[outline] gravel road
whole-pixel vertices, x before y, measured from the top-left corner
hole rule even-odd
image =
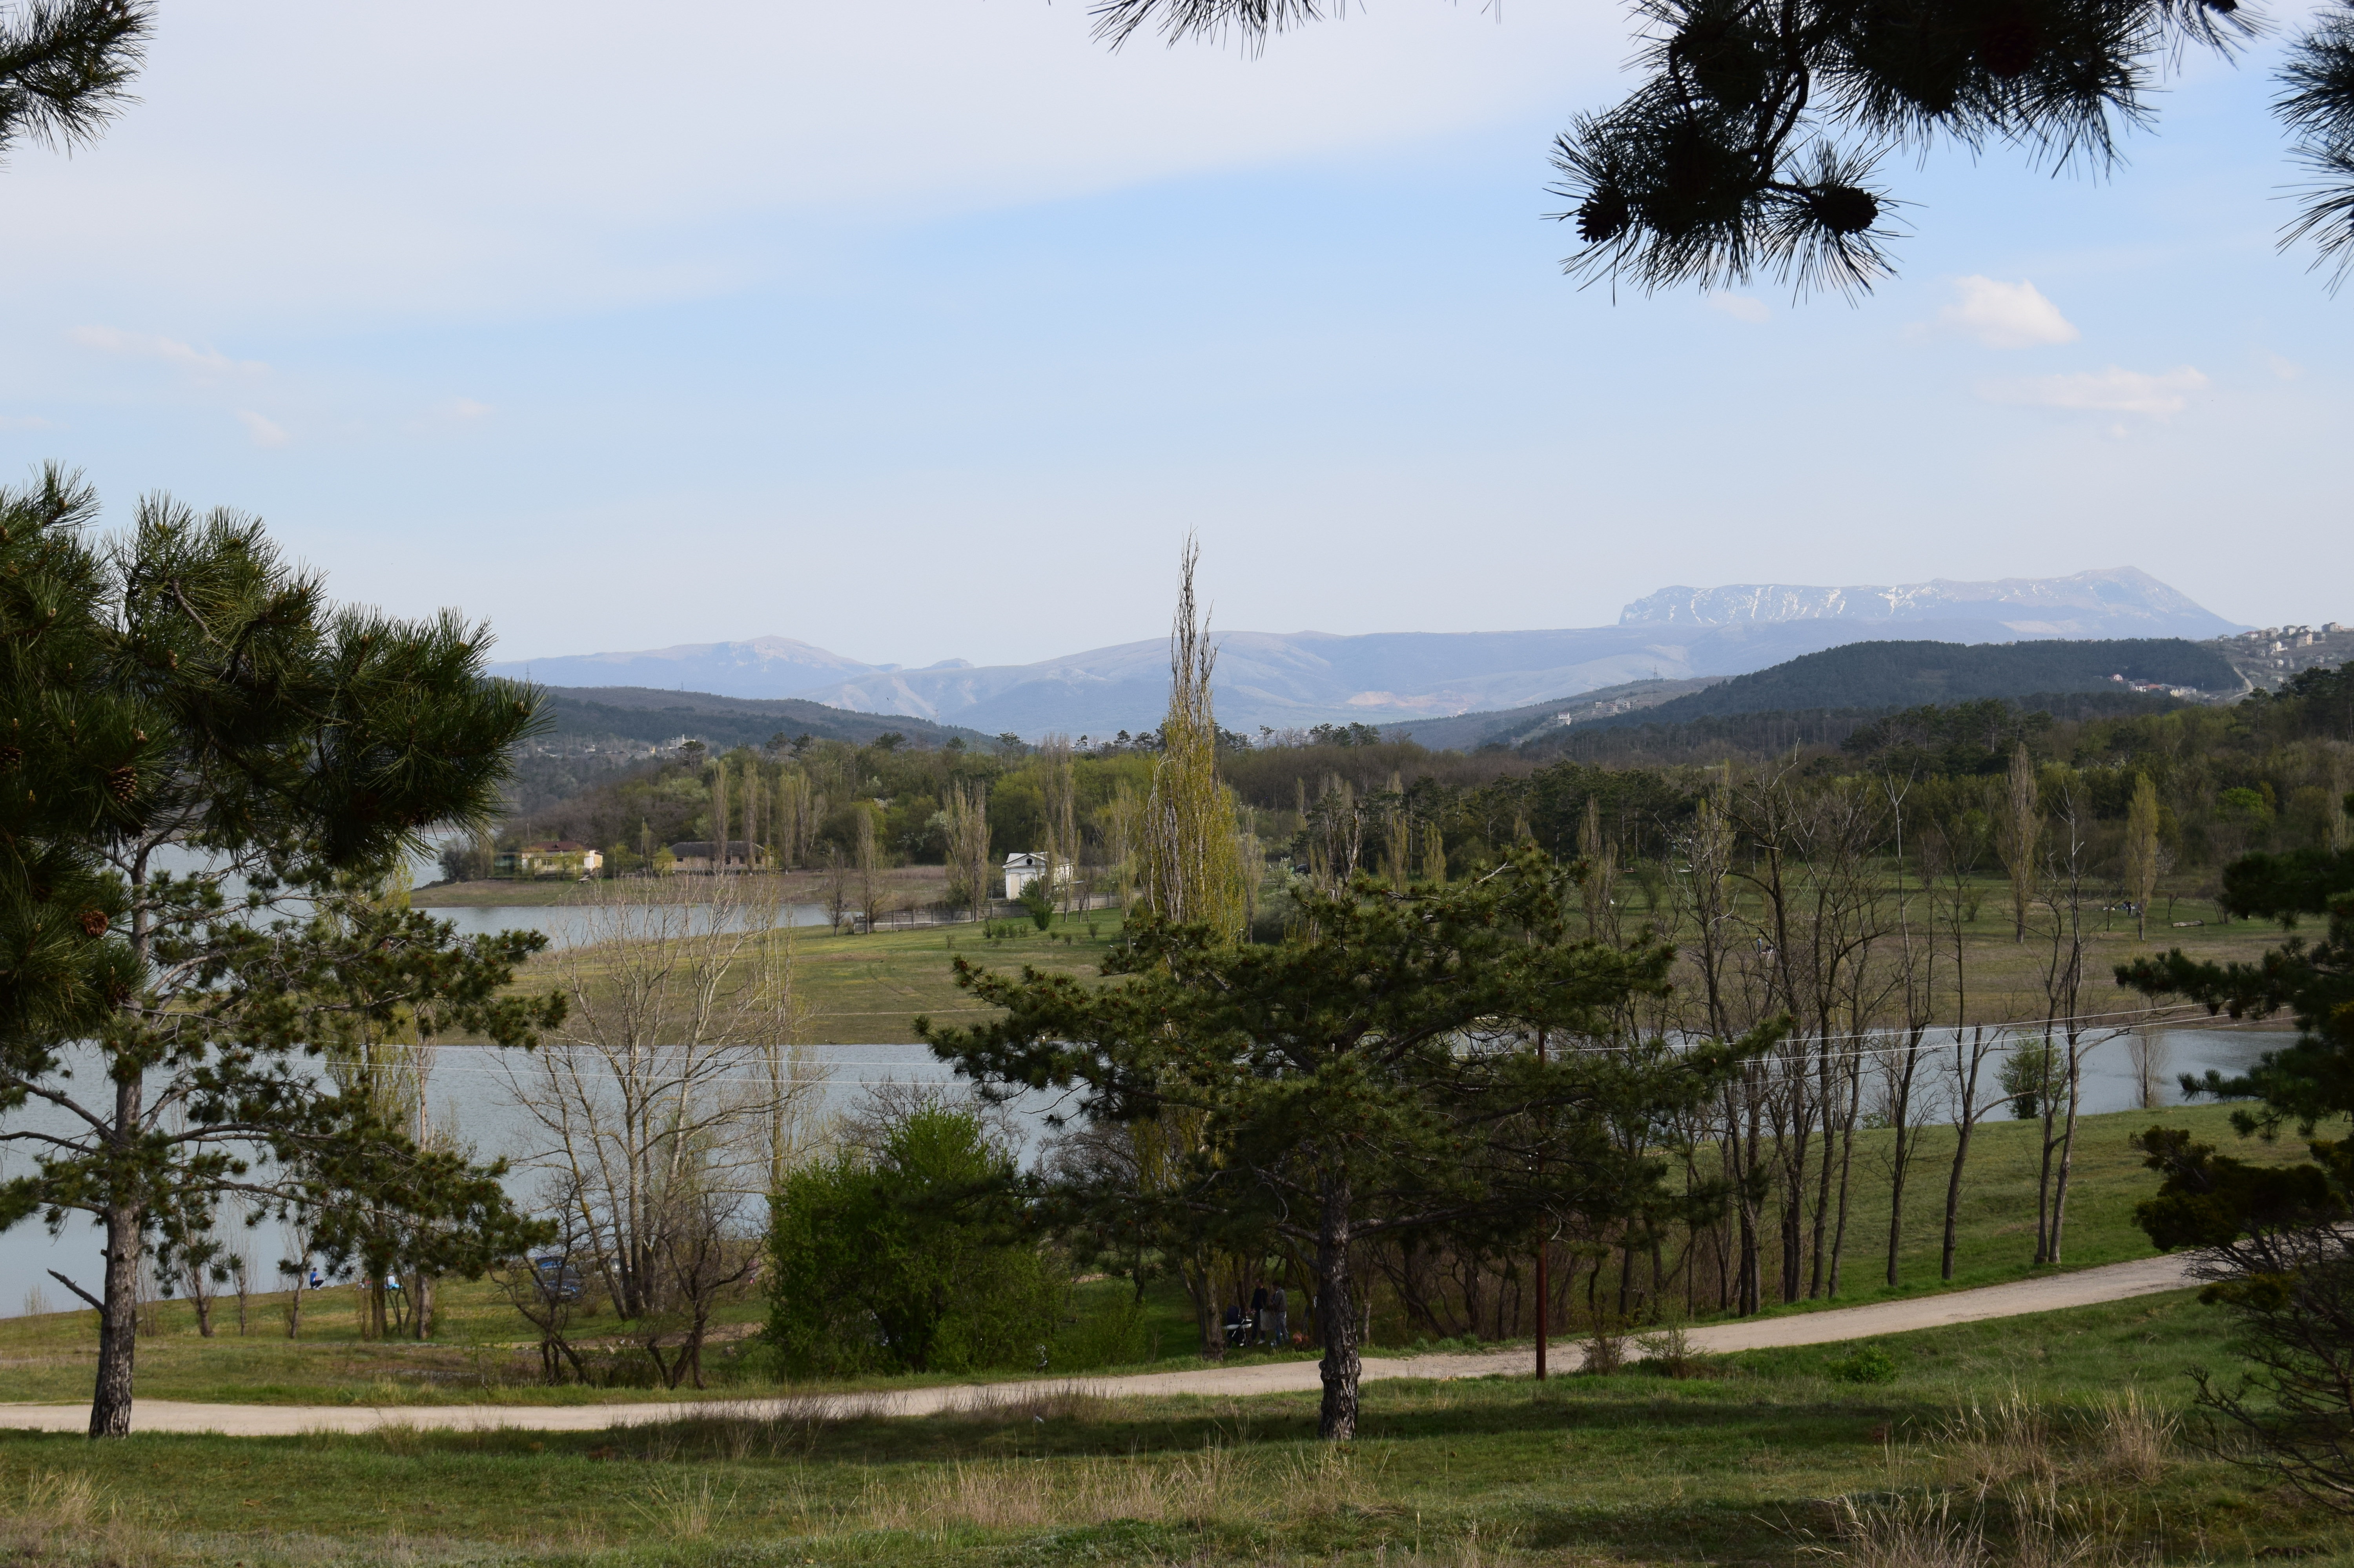
[[[133,1429],[260,1436],[366,1431],[384,1426],[594,1431],[665,1421],[697,1414],[909,1416],[1009,1404],[1076,1389],[1096,1394],[1249,1394],[1318,1389],[1316,1362],[1288,1361],[1095,1379],[1039,1380],[746,1402],[671,1402],[559,1406],[488,1404],[398,1406],[218,1404],[143,1399],[134,1405]],[[2190,1259],[2168,1255],[1971,1290],[1698,1328],[1688,1331],[1693,1348],[1712,1352],[1830,1342],[2084,1306],[2186,1287]],[[1528,1375],[1533,1372],[1532,1350],[1366,1358],[1363,1380]],[[86,1431],[88,1406],[0,1403],[0,1428]],[[1575,1370],[1578,1351],[1565,1344],[1552,1358],[1555,1370]]]

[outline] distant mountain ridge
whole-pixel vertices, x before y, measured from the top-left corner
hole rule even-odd
[[[2126,567],[2052,578],[1845,588],[1754,585],[1664,589],[1628,606],[1614,627],[1465,633],[1219,632],[1216,701],[1220,722],[1237,730],[1354,721],[1393,726],[1483,710],[1510,710],[1628,683],[1744,674],[1832,647],[1892,635],[1963,644],[2052,638],[2213,638],[2239,629],[2147,574]],[[862,662],[790,638],[755,640],[502,662],[494,671],[555,686],[630,686],[682,689],[746,698],[796,698],[843,709],[1033,736],[1053,729],[1098,736],[1157,726],[1167,695],[1167,648],[1160,638],[1105,647],[1027,664],[976,667],[957,660],[922,670]]]
[[[2089,639],[2131,635],[2137,623],[2146,628],[2139,635],[2213,638],[2240,629],[2210,613],[2187,597],[2135,567],[2086,571],[2063,578],[2011,578],[1980,584],[1940,579],[1913,585],[1818,588],[1786,585],[1735,585],[1709,589],[1677,587],[1660,590],[1624,608],[1621,626],[1674,625],[1704,628],[1808,620],[1843,620],[1891,625],[1937,620],[1992,620],[2018,637]]]

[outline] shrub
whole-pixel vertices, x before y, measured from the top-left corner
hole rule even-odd
[[[990,1146],[971,1114],[927,1107],[894,1125],[871,1160],[853,1151],[791,1175],[772,1201],[769,1347],[790,1377],[837,1375],[868,1370],[960,1371],[1030,1362],[1057,1321],[1065,1283],[1028,1233],[1012,1160]]]
[[[1899,1373],[1896,1363],[1887,1351],[1876,1345],[1863,1344],[1855,1347],[1845,1355],[1829,1363],[1825,1374],[1836,1381],[1859,1384],[1882,1384],[1893,1382]]]

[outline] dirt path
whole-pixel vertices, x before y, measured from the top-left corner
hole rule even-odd
[[[214,1432],[230,1436],[295,1436],[316,1431],[357,1432],[388,1426],[594,1431],[713,1414],[843,1417],[920,1415],[1007,1405],[1075,1390],[1099,1394],[1250,1394],[1315,1390],[1320,1383],[1315,1361],[1288,1361],[1095,1379],[1041,1380],[743,1402],[675,1402],[564,1406],[489,1404],[429,1406],[233,1405],[141,1399],[135,1406],[133,1426],[142,1431]],[[2190,1286],[2186,1258],[2168,1256],[2076,1271],[2043,1278],[1916,1298],[1697,1328],[1688,1335],[1694,1349],[1715,1352],[1829,1342],[2085,1306]],[[1532,1350],[1485,1353],[1367,1358],[1364,1380],[1527,1375],[1534,1371]],[[0,1427],[81,1432],[88,1425],[86,1405],[0,1404]],[[1556,1351],[1554,1368],[1574,1371],[1579,1352],[1572,1344]]]

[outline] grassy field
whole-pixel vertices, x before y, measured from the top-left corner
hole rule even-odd
[[[949,960],[958,953],[1004,969],[1030,962],[1042,969],[1090,976],[1120,927],[1120,912],[1106,909],[1058,917],[1050,934],[1035,933],[1026,918],[995,920],[986,928],[1007,934],[992,939],[972,923],[849,935],[804,928],[794,936],[804,971],[801,994],[816,1009],[809,1037],[845,1044],[911,1043],[915,1015],[974,1016],[977,1011],[949,980]],[[2256,921],[2222,922],[2211,903],[2179,898],[2171,908],[2173,917],[2204,923],[2178,928],[2166,919],[2169,906],[2162,898],[2147,941],[2136,940],[2131,918],[2093,911],[2083,1010],[2095,1013],[2140,1007],[2142,1000],[2112,983],[2115,965],[2178,947],[2203,959],[2252,959],[2280,939],[2278,929]],[[1967,927],[1972,1019],[1990,1022],[2040,1017],[2046,1007],[2041,979],[2050,957],[2049,942],[2014,941],[2006,886],[1982,886],[1978,916]],[[493,882],[435,885],[412,895],[419,906],[557,905],[583,895],[576,884]],[[905,867],[891,873],[909,902],[938,895],[938,867]],[[779,878],[780,895],[790,902],[822,902],[822,891],[812,874],[794,873]],[[1637,889],[1622,886],[1622,920],[1629,929],[1653,917]],[[518,980],[525,989],[546,985],[544,958]]]
[[[345,1286],[307,1298],[301,1340],[284,1338],[284,1295],[251,1298],[246,1335],[237,1335],[231,1301],[216,1308],[217,1338],[200,1339],[186,1303],[161,1302],[153,1310],[159,1331],[139,1347],[139,1390],[145,1396],[227,1402],[361,1404],[601,1402],[674,1397],[652,1387],[542,1387],[531,1329],[488,1283],[451,1281],[445,1287],[435,1341],[362,1341],[357,1292]],[[2074,1267],[2152,1255],[2148,1243],[2131,1224],[2131,1210],[2156,1184],[2125,1139],[2155,1120],[2190,1128],[2251,1159],[2285,1161],[2301,1157],[2298,1145],[2236,1140],[2220,1107],[2199,1107],[2085,1118],[2081,1127],[2066,1263]],[[2028,1277],[2032,1270],[2033,1128],[2003,1122],[1981,1129],[1969,1171],[1955,1287],[1963,1287]],[[1934,1142],[1925,1155],[1895,1290],[1884,1284],[1885,1198],[1867,1161],[1888,1146],[1884,1132],[1864,1137],[1850,1260],[1838,1298],[1776,1309],[1806,1311],[1936,1291],[1937,1229],[1944,1187]],[[1192,1309],[1181,1292],[1166,1282],[1153,1287],[1129,1352],[1107,1351],[1099,1325],[1129,1287],[1113,1279],[1077,1287],[1062,1335],[1050,1347],[1050,1372],[1169,1370],[1194,1365]],[[97,1351],[93,1312],[0,1319],[0,1362],[9,1399],[58,1401],[87,1400]],[[764,1303],[748,1296],[722,1309],[720,1332],[728,1337],[710,1359],[715,1398],[778,1392],[748,1337],[764,1317]],[[1371,1346],[1376,1353],[1411,1351],[1419,1333],[1392,1310],[1377,1308]],[[1029,1373],[1027,1366],[984,1374],[995,1378]],[[862,1387],[925,1380],[875,1379]],[[591,1320],[590,1334],[621,1329]]]
[[[22,1563],[699,1564],[969,1563],[1426,1564],[1598,1563],[2107,1564],[2342,1558],[2346,1527],[2200,1442],[2181,1421],[2190,1366],[2221,1361],[2213,1312],[2182,1295],[1887,1339],[1894,1381],[1871,1387],[1846,1382],[1842,1348],[1798,1350],[1699,1361],[1680,1379],[1659,1373],[1369,1385],[1360,1440],[1337,1450],[1313,1441],[1314,1397],[1104,1399],[1051,1391],[1028,1407],[912,1420],[760,1419],[720,1408],[695,1422],[599,1435],[400,1431],[282,1440],[148,1436],[101,1445],[65,1436],[0,1436],[0,1556]],[[1949,1535],[1978,1531],[1988,1554],[1920,1551],[1941,1498]]]

